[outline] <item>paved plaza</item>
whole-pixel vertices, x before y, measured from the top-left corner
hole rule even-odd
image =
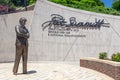
[[[88,68],[79,67],[78,65],[62,62],[29,62],[28,65],[28,74],[22,74],[22,63],[20,63],[19,68],[18,75],[13,75],[12,71],[13,65],[13,63],[0,63],[0,80],[114,80],[109,77],[105,75],[100,73],[93,70],[87,69]]]

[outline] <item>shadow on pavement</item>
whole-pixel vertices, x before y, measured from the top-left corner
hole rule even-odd
[[[28,70],[27,74],[19,73],[14,74],[16,75],[27,75],[37,73],[37,71],[33,70],[29,71]]]
[[[28,71],[27,74],[33,74],[37,72],[38,71],[32,70],[30,71]]]

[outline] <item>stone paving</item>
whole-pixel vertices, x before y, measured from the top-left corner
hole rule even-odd
[[[28,74],[22,74],[22,63],[20,63],[19,68],[18,75],[13,75],[12,70],[13,67],[13,63],[0,63],[0,80],[113,80],[113,79],[105,75],[100,73],[93,70],[91,70],[86,68],[80,67],[77,65],[69,64],[65,63],[53,62],[29,62],[28,65]]]

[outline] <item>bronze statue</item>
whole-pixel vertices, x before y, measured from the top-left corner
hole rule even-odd
[[[29,31],[28,30],[25,26],[27,19],[23,17],[22,18],[21,17],[19,21],[20,25],[15,26],[16,36],[16,45],[15,43],[16,47],[16,51],[15,60],[13,71],[13,74],[16,75],[18,70],[19,63],[22,56],[23,66],[23,74],[26,74],[27,72],[27,65],[28,51],[28,45]]]

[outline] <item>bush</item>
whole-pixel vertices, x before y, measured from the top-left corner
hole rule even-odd
[[[80,2],[85,4],[86,5],[93,6],[97,6],[96,2],[92,0],[81,0]]]
[[[99,59],[107,59],[107,53],[105,52],[101,52],[99,55]]]
[[[115,53],[117,54],[113,54],[112,57],[111,55],[112,61],[120,62],[120,53]]]
[[[36,2],[36,0],[29,0],[29,3],[30,5]]]
[[[10,8],[16,9],[14,8],[16,8],[14,4],[12,3],[11,2]]]
[[[67,1],[65,0],[49,0],[56,3],[63,4],[61,5],[67,4]]]

